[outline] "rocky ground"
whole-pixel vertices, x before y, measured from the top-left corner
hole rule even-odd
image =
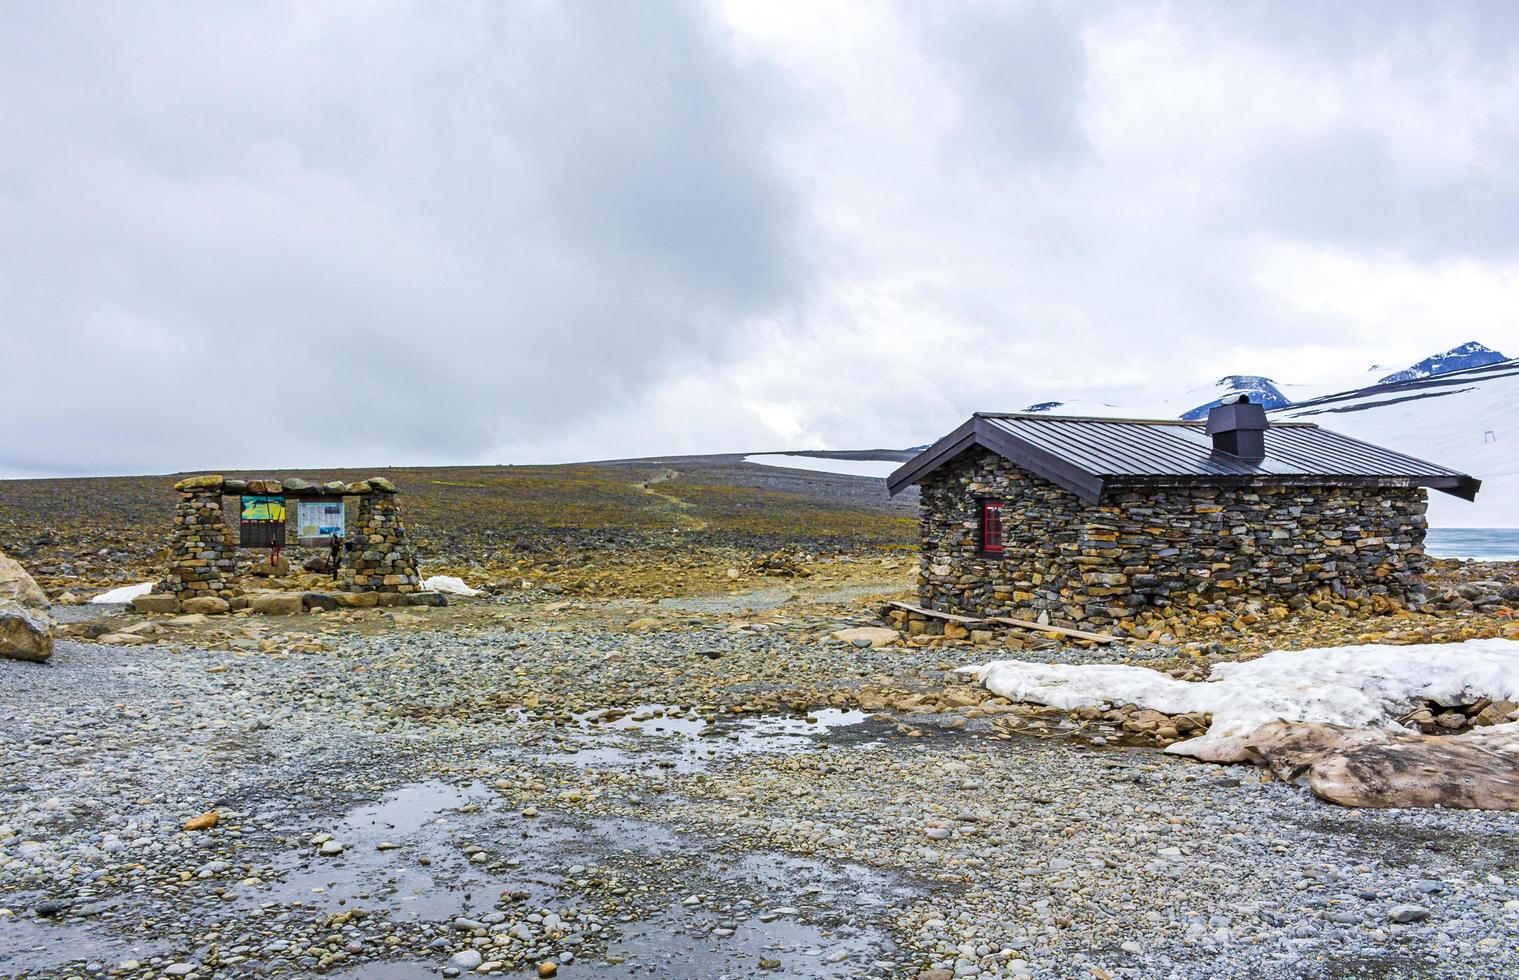
[[[1324,596],[1288,609],[1181,622],[1105,647],[1019,630],[933,631],[883,640],[883,602],[912,595],[911,501],[885,501],[852,478],[786,473],[715,457],[549,467],[388,470],[420,542],[424,574],[457,574],[490,592],[440,608],[342,609],[286,615],[154,616],[66,602],[157,575],[175,477],[0,483],[0,545],[37,575],[62,623],[48,664],[0,663],[0,974],[28,977],[455,976],[788,977],[1495,977],[1519,975],[1519,815],[1435,810],[1350,810],[1327,805],[1260,769],[1202,764],[1157,751],[1173,735],[1128,713],[1064,712],[1005,703],[951,670],[997,657],[1136,663],[1199,679],[1216,663],[1280,648],[1519,635],[1512,596],[1519,565],[1440,563],[1424,610],[1375,609]],[[301,592],[324,583],[293,572],[249,585]]]
[[[354,610],[286,617],[235,615],[178,625],[95,606],[60,610],[78,631],[141,637],[132,647],[63,640],[49,665],[0,663],[0,971],[17,976],[228,977],[277,974],[396,978],[477,973],[603,977],[1296,976],[1511,976],[1519,971],[1519,816],[1477,812],[1348,810],[1329,806],[1257,769],[1199,764],[1119,743],[1118,732],[1000,702],[945,671],[993,655],[1194,663],[1196,657],[1138,644],[1104,652],[1025,636],[1013,651],[934,638],[878,649],[831,639],[836,628],[873,623],[881,596],[901,593],[905,572],[864,562],[818,564],[796,578],[747,573],[723,592],[650,599],[569,597],[528,589],[416,611]],[[1437,619],[1409,616],[1397,629],[1427,631]],[[1333,618],[1347,632],[1373,626]]]

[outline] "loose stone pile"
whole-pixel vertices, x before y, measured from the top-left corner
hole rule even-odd
[[[1268,605],[1307,605],[1347,597],[1380,603],[1389,610],[1422,599],[1426,502],[1423,489],[1320,486],[1178,486],[1118,492],[1092,504],[988,451],[976,449],[922,480],[919,599],[930,608],[976,615],[1049,616],[1056,624],[1135,626],[1178,614],[1242,613]],[[981,501],[1000,501],[1004,551],[990,557],[979,550]]]
[[[155,591],[185,599],[211,595],[227,598],[240,594],[240,581],[236,571],[236,544],[223,516],[222,497],[226,481],[220,474],[187,478],[176,484],[180,499],[171,534],[169,569]]]
[[[397,489],[387,480],[377,477],[361,483],[350,484],[346,493],[360,495],[357,525],[352,537],[357,549],[343,575],[347,591],[365,592],[372,591],[406,593],[420,591],[420,582],[415,555],[394,496]]]

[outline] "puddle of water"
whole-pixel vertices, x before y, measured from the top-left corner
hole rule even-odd
[[[270,885],[239,888],[239,898],[245,905],[265,902],[304,903],[324,908],[350,907],[387,908],[394,917],[436,922],[459,916],[478,917],[495,909],[503,891],[527,891],[531,901],[545,901],[564,880],[556,868],[600,863],[611,856],[627,852],[660,853],[685,848],[678,834],[656,823],[618,818],[597,818],[581,828],[548,815],[525,821],[515,810],[496,806],[494,793],[478,782],[461,788],[438,780],[404,785],[377,802],[353,809],[329,833],[345,847],[337,857],[320,857],[314,844],[281,856],[272,863],[283,879]],[[493,871],[469,860],[482,849],[497,866]],[[504,870],[498,865],[514,859],[521,864]]]
[[[608,945],[606,957],[622,959],[623,963],[594,962],[594,975],[600,978],[677,976],[691,980],[724,980],[757,976],[807,978],[859,976],[868,971],[869,964],[892,952],[890,940],[879,931],[845,926],[830,931],[783,916],[767,923],[760,921],[758,908],[746,916],[729,918],[719,913],[690,912],[677,905],[647,920],[617,925],[621,936]],[[780,966],[762,969],[761,960],[779,961]],[[722,935],[718,930],[733,929],[730,935]]]
[[[698,771],[716,759],[761,752],[790,752],[810,750],[833,730],[861,725],[870,717],[864,711],[823,708],[807,716],[782,715],[743,717],[718,715],[709,721],[697,713],[666,705],[640,705],[614,720],[600,722],[606,712],[593,712],[577,717],[578,727],[565,732],[573,748],[543,755],[544,761],[597,768],[635,768],[649,765],[683,774]]]
[[[378,835],[394,837],[414,833],[428,823],[447,823],[451,812],[468,805],[480,806],[492,799],[492,795],[479,781],[463,788],[437,781],[410,784],[402,787],[377,803],[352,810],[334,833],[340,838]]]
[[[919,893],[889,874],[860,865],[811,859],[767,851],[728,856],[658,822],[605,816],[571,824],[548,815],[529,820],[495,803],[492,792],[479,783],[461,787],[435,780],[402,786],[378,802],[353,809],[331,832],[346,846],[343,855],[323,859],[307,848],[285,861],[286,880],[271,888],[249,889],[247,900],[390,908],[394,915],[438,922],[462,914],[477,918],[498,906],[503,888],[519,889],[534,881],[532,902],[552,905],[550,893],[563,883],[556,870],[578,864],[591,867],[635,855],[699,855],[684,886],[706,898],[693,908],[679,899],[637,922],[613,922],[607,955],[623,961],[613,965],[590,952],[569,971],[601,978],[675,976],[697,980],[764,976],[826,978],[881,973],[873,964],[896,953],[885,925],[891,910]],[[439,963],[409,961],[355,965],[337,976],[346,980],[420,980],[436,976]],[[522,860],[508,883],[471,864],[466,842],[487,850],[495,861]],[[771,734],[791,735],[807,722],[794,719],[758,719]],[[682,745],[707,739],[674,735],[650,741]],[[849,722],[851,713],[837,712],[829,722]],[[644,738],[636,728],[615,737]],[[779,961],[779,967],[760,968],[761,959]],[[381,842],[400,845],[394,850],[378,851]]]
[[[893,959],[895,947],[885,930],[869,923],[885,920],[891,909],[909,904],[920,893],[891,875],[862,865],[805,858],[764,850],[726,859],[710,856],[708,865],[690,881],[690,890],[715,896],[696,908],[676,903],[639,922],[613,924],[618,936],[608,944],[606,955],[625,962],[611,965],[600,958],[586,960],[595,977],[618,978],[668,976],[706,980],[758,977],[827,978],[889,972],[890,968],[875,969],[874,962]],[[690,849],[689,840],[657,827],[673,849]],[[779,961],[779,967],[760,967],[761,960]]]
[[[827,903],[822,912],[832,911],[848,918],[853,914],[846,906],[866,909],[902,904],[914,897],[915,891],[888,875],[865,866],[851,863],[830,863],[773,852],[755,852],[742,855],[734,872],[784,897],[800,894],[804,904],[813,901]],[[780,904],[795,904],[794,900]]]
[[[24,971],[40,971],[57,969],[70,962],[98,962],[112,967],[124,960],[135,959],[144,961],[164,953],[166,949],[147,938],[124,939],[74,921],[42,921],[26,916],[0,918],[0,973],[11,975]]]
[[[461,788],[437,780],[403,786],[377,803],[356,808],[328,832],[345,847],[337,857],[319,857],[315,845],[282,856],[273,863],[284,879],[271,885],[244,890],[248,902],[301,902],[322,906],[390,907],[398,917],[432,921],[492,911],[504,890],[524,890],[536,895],[557,886],[559,879],[526,862],[520,872],[504,878],[473,863],[463,845],[472,844],[502,858],[497,841],[508,840],[527,855],[574,836],[574,830],[536,821],[526,826],[515,817],[508,827],[505,817],[490,807],[494,795],[479,782]]]

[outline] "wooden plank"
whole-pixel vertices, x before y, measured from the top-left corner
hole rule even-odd
[[[1115,637],[1029,621],[1008,617],[988,617],[985,621],[999,624],[1015,626],[1034,631],[1051,632],[1101,643],[1111,643],[1116,641]]]
[[[981,623],[986,621],[981,619],[914,606],[907,603],[892,600],[888,605],[900,609],[938,619],[959,623]]]
[[[898,601],[889,601],[888,606],[929,617],[962,624],[977,624],[990,623],[1017,627],[1038,632],[1048,632],[1101,643],[1115,643],[1115,637],[1009,617],[988,617],[980,619],[962,615],[933,610]]]

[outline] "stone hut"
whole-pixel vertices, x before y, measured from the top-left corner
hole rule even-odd
[[[1206,422],[1167,421],[979,413],[895,471],[887,480],[892,495],[915,483],[921,487],[919,600],[930,609],[979,617],[1010,616],[1076,627],[1138,622],[1182,612],[1238,611],[1258,605],[1299,605],[1321,591],[1383,603],[1419,601],[1423,589],[1426,487],[1473,500],[1481,482],[1468,475],[1347,437],[1309,423],[1268,423],[1263,407],[1243,400],[1213,408]]]

